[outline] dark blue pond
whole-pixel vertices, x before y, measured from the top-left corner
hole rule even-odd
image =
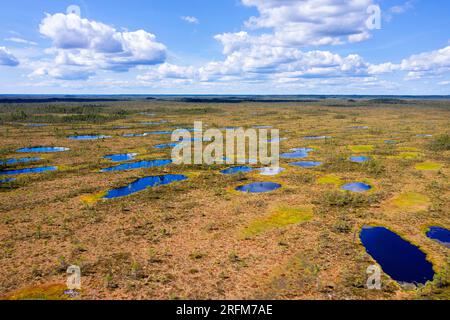
[[[22,174],[37,173],[51,171],[56,171],[58,168],[54,166],[49,166],[51,167],[42,167],[32,168],[28,168],[17,170],[0,171],[0,175],[17,175]]]
[[[304,161],[300,162],[294,162],[289,164],[289,165],[294,166],[305,168],[310,168],[317,167],[323,164],[321,163],[323,162],[307,161]]]
[[[11,165],[19,163],[24,163],[40,161],[41,159],[42,158],[34,157],[28,157],[30,158],[26,158],[12,159],[0,160],[0,164],[3,165]]]
[[[79,136],[69,136],[68,139],[73,140],[80,140],[84,141],[95,140],[106,139],[111,138],[111,136],[101,135],[81,135]]]
[[[164,144],[159,144],[154,146],[154,148],[159,149],[165,149],[172,148],[176,147],[179,143],[166,143]]]
[[[450,230],[441,227],[435,226],[431,226],[433,227],[430,227],[426,234],[428,238],[432,239],[442,244],[448,248],[450,248]]]
[[[136,153],[128,153],[126,154],[122,154],[108,155],[103,158],[105,158],[112,161],[117,162],[127,161],[134,160],[137,155]]]
[[[364,192],[369,190],[373,187],[369,185],[361,182],[356,182],[354,183],[345,184],[345,185],[341,187],[343,190],[355,192]]]
[[[109,191],[104,198],[109,199],[117,198],[127,196],[138,192],[144,190],[149,187],[154,187],[163,185],[167,185],[174,182],[179,181],[183,181],[189,179],[183,175],[164,175],[162,176],[156,176],[146,177],[138,180],[125,187],[120,188]]]
[[[332,137],[328,136],[307,136],[302,139],[307,140],[320,140],[329,139]]]
[[[364,227],[360,234],[360,239],[366,250],[372,257],[391,278],[400,283],[419,283],[424,284],[428,281],[433,281],[434,273],[431,263],[426,260],[426,255],[417,247],[406,241],[395,233],[383,227]]]
[[[294,148],[296,149],[291,149],[292,152],[286,153],[281,154],[280,157],[286,159],[297,159],[306,158],[309,156],[309,152],[315,151],[313,149],[309,148]]]
[[[228,175],[233,174],[250,172],[254,170],[253,168],[246,166],[238,166],[236,167],[232,167],[221,171],[222,174],[226,174]]]
[[[18,149],[17,152],[24,153],[52,153],[69,151],[70,150],[69,148],[59,147],[35,147],[31,148],[26,148]]]
[[[102,169],[101,172],[107,172],[122,171],[138,169],[144,168],[148,168],[164,166],[168,165],[172,163],[172,160],[152,160],[148,161],[143,161],[131,163],[127,163],[108,168]]]
[[[370,157],[366,156],[354,156],[350,157],[350,159],[351,162],[360,163],[366,162],[370,160]]]
[[[0,179],[0,184],[7,183],[17,180],[13,178],[9,178],[7,179]]]
[[[261,193],[273,191],[278,189],[281,188],[281,185],[276,183],[270,182],[256,182],[258,183],[254,183],[237,187],[235,190],[242,192],[253,193]]]

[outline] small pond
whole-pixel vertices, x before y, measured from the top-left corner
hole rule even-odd
[[[0,171],[0,175],[18,175],[23,174],[38,173],[50,171],[54,171],[58,170],[58,168],[54,166],[50,166],[48,167],[26,168],[25,169],[13,170],[4,171]]]
[[[131,163],[127,163],[108,168],[102,169],[101,172],[109,172],[122,171],[138,169],[144,168],[148,168],[164,166],[168,165],[172,163],[172,160],[151,160],[147,161],[143,161]]]
[[[179,143],[166,143],[164,144],[159,144],[154,146],[154,148],[159,149],[164,149],[173,148],[179,145]]]
[[[22,153],[53,153],[69,151],[70,150],[69,148],[59,147],[35,147],[31,148],[26,148],[18,149],[17,152]]]
[[[174,182],[187,180],[188,178],[183,175],[164,175],[160,176],[153,176],[142,178],[137,180],[125,187],[114,189],[108,192],[104,198],[105,199],[110,199],[122,197],[130,195],[146,189],[150,187],[153,187],[170,184]]]
[[[238,166],[236,167],[232,167],[221,171],[222,174],[231,175],[229,174],[245,173],[250,172],[254,170],[255,169],[247,166]]]
[[[323,162],[309,161],[300,161],[302,162],[297,162],[289,163],[289,165],[294,166],[305,168],[310,168],[317,167],[323,164],[321,163]]]
[[[450,248],[450,230],[437,226],[433,226],[428,229],[428,230],[426,234],[428,238],[432,239],[440,243],[448,248]]]
[[[352,156],[349,158],[351,162],[359,163],[363,163],[369,161],[370,159],[370,157],[366,156]]]
[[[9,179],[0,179],[0,184],[2,184],[12,182],[16,180],[17,179],[11,178],[7,178]]]
[[[172,133],[172,131],[152,131],[154,132],[148,132],[144,134],[146,135],[171,135]]]
[[[297,159],[306,158],[309,156],[309,152],[315,151],[313,150],[315,149],[307,148],[295,148],[290,150],[292,151],[290,152],[281,154],[280,157],[284,159]]]
[[[111,138],[111,136],[101,135],[81,135],[79,136],[69,136],[68,139],[73,140],[77,140],[86,141],[95,140],[106,139]]]
[[[129,134],[124,134],[121,136],[127,138],[138,137],[144,137],[147,135],[144,133],[133,133]]]
[[[401,283],[419,283],[424,284],[428,281],[432,281],[434,276],[432,264],[426,259],[426,255],[417,247],[404,239],[397,234],[383,227],[365,227],[361,230],[360,237],[361,241],[367,252],[380,265],[384,272],[388,274],[394,280]]]
[[[31,157],[27,158],[16,158],[12,159],[0,160],[0,165],[12,165],[20,163],[23,163],[34,162],[42,160],[41,158],[35,157]]]
[[[134,160],[137,155],[137,153],[124,153],[126,154],[122,154],[108,155],[103,158],[110,160],[114,162],[118,162]]]
[[[320,140],[331,139],[331,137],[329,136],[307,136],[302,139],[307,140]]]
[[[263,193],[273,191],[278,189],[281,188],[281,185],[277,183],[269,182],[256,182],[258,183],[253,183],[241,186],[238,186],[235,190],[237,191],[251,193]]]
[[[360,193],[362,192],[365,192],[372,189],[372,186],[369,185],[361,182],[356,182],[352,183],[346,184],[340,188],[347,191],[357,192]]]

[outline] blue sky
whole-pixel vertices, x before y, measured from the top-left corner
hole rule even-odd
[[[78,93],[221,94],[450,94],[450,2],[442,0],[354,0],[344,1],[322,0],[130,0],[126,2],[99,0],[91,1],[17,0],[3,3],[0,15],[0,93],[46,93],[63,94]],[[367,26],[366,22],[373,11],[366,12],[373,4],[381,7],[381,29],[374,29]],[[80,10],[68,11],[69,5]]]

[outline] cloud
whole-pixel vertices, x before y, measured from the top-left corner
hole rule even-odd
[[[32,41],[28,41],[28,40],[17,37],[12,37],[8,38],[3,39],[6,41],[13,42],[21,44],[31,45],[36,46],[37,44],[37,43]]]
[[[42,76],[46,75],[60,79],[73,80],[92,76],[99,70],[104,70],[120,72],[125,72],[134,67],[142,65],[156,65],[164,62],[167,54],[166,46],[156,41],[156,36],[143,30],[120,32],[114,28],[103,23],[82,18],[75,14],[64,14],[59,13],[52,15],[46,15],[39,27],[40,33],[53,41],[53,47],[48,52],[54,55],[54,60],[46,63],[40,63],[31,76]]]
[[[0,47],[0,65],[14,67],[19,65],[19,60],[5,47]]]
[[[186,22],[193,24],[199,24],[199,19],[195,17],[191,16],[184,16],[180,18]]]
[[[250,29],[272,29],[273,33],[256,36],[260,42],[267,43],[274,43],[279,45],[288,46],[333,45],[349,42],[362,41],[370,37],[370,33],[366,26],[366,22],[369,17],[367,13],[368,7],[373,4],[373,0],[350,0],[346,1],[324,0],[241,0],[245,6],[254,7],[258,10],[260,16],[253,16],[244,23]]]
[[[426,77],[441,76],[450,73],[450,46],[437,50],[416,54],[402,60],[398,65],[390,62],[376,65],[371,65],[369,68],[369,74],[376,74],[391,73],[397,71],[407,72],[407,79],[418,79]]]

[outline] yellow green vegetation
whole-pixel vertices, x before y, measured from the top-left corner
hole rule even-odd
[[[64,294],[65,290],[67,290],[67,286],[60,284],[52,284],[48,285],[36,286],[26,288],[12,293],[4,297],[4,299],[9,300],[68,300],[69,296]]]
[[[342,184],[343,183],[340,177],[339,177],[335,175],[331,174],[319,178],[317,181],[320,184],[332,184],[338,186]]]
[[[401,152],[398,157],[398,158],[406,160],[415,160],[420,158],[421,156],[422,155],[418,152]]]
[[[300,207],[296,208],[290,207],[281,207],[272,214],[261,218],[254,219],[244,230],[243,233],[244,237],[251,237],[273,229],[285,227],[291,225],[302,223],[312,219],[313,215],[311,207]]]
[[[374,146],[372,145],[356,145],[352,146],[349,146],[349,148],[352,152],[357,153],[363,153],[370,152],[374,150]]]
[[[420,163],[415,166],[416,169],[422,171],[436,171],[441,169],[442,168],[442,164],[426,161],[427,162]]]
[[[104,192],[101,192],[93,194],[81,196],[81,200],[84,204],[91,205],[95,204],[96,203],[102,199],[106,194],[106,192],[102,191]]]
[[[430,204],[430,200],[428,196],[419,193],[413,192],[408,192],[399,195],[395,197],[392,201],[395,206],[399,208],[406,209],[424,210],[427,209]]]

